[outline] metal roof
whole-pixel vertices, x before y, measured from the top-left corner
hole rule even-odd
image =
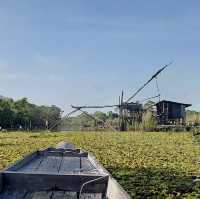
[[[169,103],[171,103],[179,105],[185,105],[183,106],[188,107],[192,106],[192,104],[188,104],[177,102],[165,100],[163,100],[157,103],[156,104],[156,105],[164,102]]]

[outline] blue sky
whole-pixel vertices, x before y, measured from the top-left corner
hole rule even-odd
[[[120,93],[123,88],[127,98],[161,66],[173,60],[174,64],[159,77],[159,82],[162,99],[174,100],[193,104],[193,109],[200,110],[200,94],[199,89],[200,59],[199,55],[200,51],[200,1],[172,0],[155,0],[149,1],[137,0],[58,0],[8,0],[0,2],[0,94],[18,99],[25,96],[29,98],[31,102],[48,105],[55,104],[67,111],[70,104],[112,104],[117,102]],[[141,99],[157,94],[154,82],[136,98]]]

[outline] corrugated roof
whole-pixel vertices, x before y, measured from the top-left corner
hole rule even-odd
[[[156,104],[156,105],[164,102],[176,104],[181,105],[185,105],[183,106],[188,107],[192,106],[192,104],[188,104],[177,102],[165,100],[163,100],[157,103]]]

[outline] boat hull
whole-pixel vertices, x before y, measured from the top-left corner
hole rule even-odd
[[[96,159],[93,155],[76,148],[73,144],[61,142],[57,148],[51,148],[41,151],[37,151],[25,157],[0,173],[0,199],[36,199],[34,198],[43,199],[91,199],[130,199],[130,197],[110,174]]]

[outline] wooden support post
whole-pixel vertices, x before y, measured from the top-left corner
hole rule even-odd
[[[0,173],[0,192],[2,192],[3,188],[3,175],[4,174]]]
[[[82,168],[82,160],[80,156],[80,171]]]

